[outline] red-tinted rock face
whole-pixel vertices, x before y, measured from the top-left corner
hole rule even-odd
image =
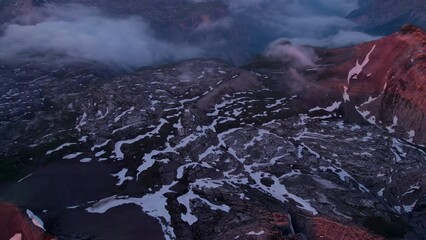
[[[316,240],[352,240],[356,239],[371,240],[383,240],[384,238],[373,235],[369,233],[364,230],[357,227],[346,226],[341,224],[321,217],[317,217],[310,220],[307,225],[307,239]]]
[[[382,127],[387,128],[390,132],[394,132],[402,138],[422,144],[426,144],[426,33],[422,30],[413,26],[406,26],[399,32],[376,41],[362,44],[352,48],[332,50],[319,50],[318,54],[322,57],[321,64],[329,65],[321,70],[316,77],[319,85],[328,89],[333,89],[342,92],[347,88],[347,95],[343,96],[347,105],[351,106],[367,120]],[[346,113],[350,115],[351,107],[348,108]]]
[[[260,228],[264,230],[258,232],[259,226],[248,226],[244,228],[233,230],[233,235],[227,235],[227,239],[234,239],[237,235],[236,239],[249,240],[255,239],[268,240],[347,240],[383,240],[385,239],[357,226],[351,225],[347,225],[322,217],[315,217],[313,218],[300,216],[298,233],[295,233],[293,227],[291,218],[289,214],[279,213],[274,213],[272,214],[274,225],[264,225]]]
[[[326,107],[336,102],[342,103],[345,119],[350,122],[363,123],[367,121],[378,126],[403,139],[422,145],[426,145],[426,33],[421,29],[412,25],[406,25],[400,31],[389,36],[378,40],[361,44],[353,47],[336,49],[315,49],[318,59],[315,63],[316,67],[309,66],[302,70],[299,69],[296,75],[292,73],[289,63],[263,56],[253,60],[249,67],[256,71],[266,73],[276,84],[276,89],[292,94],[296,94],[303,99],[301,108],[311,109],[317,106]]]
[[[35,226],[27,216],[19,209],[15,206],[10,204],[0,202],[0,240],[7,240],[11,239],[16,240],[42,240],[55,239],[46,235],[43,230]]]

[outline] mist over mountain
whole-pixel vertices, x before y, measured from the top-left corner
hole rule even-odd
[[[55,1],[43,4],[39,3],[25,6],[24,14],[5,23],[3,33],[0,38],[0,59],[22,59],[40,57],[40,53],[47,54],[59,54],[62,60],[82,60],[95,61],[120,67],[132,68],[196,57],[208,57],[219,58],[237,65],[245,64],[253,56],[262,52],[272,42],[278,39],[285,38],[297,44],[307,44],[315,46],[330,47],[347,46],[376,38],[364,33],[355,31],[356,25],[343,17],[358,7],[357,1],[337,1],[332,3],[323,1],[274,1],[179,1],[171,3],[146,2],[142,4],[131,0],[126,0],[123,4],[115,5],[100,0],[86,3],[79,1]],[[179,6],[172,15],[168,15],[170,19],[161,19],[163,12],[153,13],[148,11],[152,7],[161,6],[167,15],[171,5]],[[187,8],[192,8],[192,14],[199,14],[185,19],[185,13],[191,10]],[[131,10],[141,8],[141,12]]]
[[[56,61],[92,61],[106,64],[113,67],[125,68],[134,68],[196,57],[201,55],[201,49],[167,41],[155,37],[153,32],[143,19],[137,16],[123,17],[111,17],[103,14],[99,9],[80,5],[72,5],[55,7],[50,5],[22,18],[23,25],[17,23],[9,24],[0,38],[0,58],[19,61],[28,61],[51,57]]]

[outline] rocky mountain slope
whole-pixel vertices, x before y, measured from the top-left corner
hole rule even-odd
[[[21,65],[1,64],[1,130],[2,134],[0,200],[14,203],[32,211],[42,219],[46,230],[62,239],[274,239],[422,239],[426,232],[426,203],[424,113],[425,32],[417,28],[408,26],[389,37],[350,48],[330,50],[316,49],[314,66],[295,66],[281,59],[260,57],[244,68],[232,67],[220,61],[196,59],[168,65],[144,68],[133,74],[116,76],[98,66],[85,63],[72,65],[29,64]]]
[[[315,66],[298,70],[298,74],[305,76],[303,81],[296,90],[303,91],[307,102],[314,103],[330,104],[338,98],[343,99],[342,104],[345,114],[345,119],[353,122],[366,121],[379,126],[409,141],[424,145],[426,144],[425,131],[425,108],[423,91],[426,80],[426,64],[424,60],[426,48],[426,35],[423,30],[412,25],[406,25],[399,32],[376,41],[361,44],[354,47],[338,49],[316,49],[317,61]],[[288,68],[288,62],[283,62],[278,58],[270,58],[260,57],[247,66],[251,69],[267,73],[274,73],[270,76],[278,83],[280,79],[288,76],[293,67]],[[283,89],[292,89],[295,83],[283,84],[276,86]],[[284,47],[289,43],[284,42]]]

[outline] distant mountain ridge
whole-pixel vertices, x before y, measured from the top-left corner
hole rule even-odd
[[[387,35],[395,31],[405,24],[413,24],[426,29],[426,2],[423,0],[413,0],[409,1],[399,0],[359,0],[360,8],[350,13],[347,18],[361,25],[362,29],[370,33],[381,35]]]

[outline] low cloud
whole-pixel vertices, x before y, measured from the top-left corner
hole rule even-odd
[[[228,17],[214,21],[210,22],[204,22],[197,26],[196,31],[203,32],[213,31],[220,30],[229,30],[232,26],[232,19]]]
[[[324,47],[341,47],[375,39],[376,38],[355,30],[357,26],[343,17],[349,12],[357,8],[357,0],[187,0],[196,3],[218,1],[228,5],[229,15],[217,20],[210,16],[191,32],[190,30],[177,40],[170,36],[165,40],[156,36],[165,29],[152,29],[142,18],[134,16],[112,17],[95,8],[77,5],[51,6],[42,8],[30,15],[22,16],[15,23],[7,25],[0,37],[0,59],[19,61],[50,57],[64,61],[93,61],[121,68],[132,68],[169,62],[196,57],[208,57],[219,58],[237,65],[245,64],[255,55],[265,50],[271,52],[269,44],[283,38],[288,39],[293,43]]]
[[[188,1],[205,2],[220,1],[229,6],[230,15],[227,21],[230,26],[229,31],[238,32],[239,35],[246,36],[245,41],[233,42],[233,38],[228,40],[230,46],[238,46],[233,49],[238,49],[245,46],[248,51],[255,54],[260,52],[270,43],[278,39],[284,38],[289,39],[296,44],[308,44],[313,46],[328,47],[339,47],[351,45],[375,39],[376,37],[357,31],[357,25],[345,18],[348,13],[358,8],[358,0],[190,0]],[[214,34],[215,29],[211,28],[212,34]]]
[[[304,46],[291,44],[287,39],[280,39],[275,41],[268,46],[263,54],[267,58],[275,60],[279,60],[282,64],[282,69],[288,76],[291,81],[287,81],[283,79],[287,90],[292,92],[292,93],[296,94],[305,89],[309,84],[313,84],[304,76],[306,69],[312,68],[316,66],[315,62],[319,59],[312,48]]]
[[[194,57],[202,55],[202,50],[198,48],[172,43],[168,41],[156,38],[147,24],[140,17],[115,18],[102,14],[99,10],[78,5],[68,5],[59,7],[49,6],[27,16],[21,17],[20,22],[8,25],[0,38],[0,59],[13,60],[30,60],[34,58],[47,55],[60,56],[63,61],[94,61],[116,67],[127,68],[133,68]]]
[[[299,44],[315,46],[331,48],[345,46],[354,45],[363,42],[376,40],[379,36],[372,36],[365,33],[354,31],[339,31],[337,34],[320,39],[298,38],[294,38],[290,40]]]
[[[266,49],[264,55],[269,58],[273,58],[289,64],[292,68],[298,69],[315,66],[315,61],[317,60],[317,56],[315,54],[313,49],[306,47],[298,45],[293,45],[285,39],[280,39],[270,44]]]

